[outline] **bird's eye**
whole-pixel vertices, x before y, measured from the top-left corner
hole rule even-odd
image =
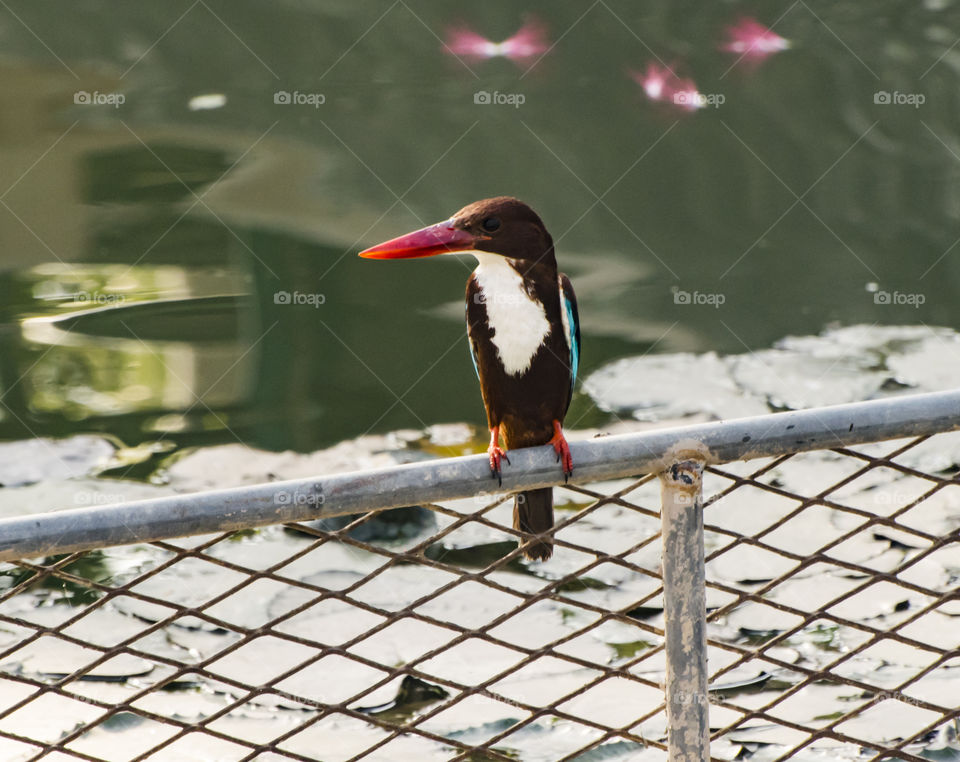
[[[497,217],[493,216],[484,219],[481,224],[484,230],[488,232],[494,232],[498,230],[501,225],[501,220]]]

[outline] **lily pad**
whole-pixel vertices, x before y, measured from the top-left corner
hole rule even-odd
[[[584,382],[584,388],[601,408],[615,414],[645,420],[680,418],[702,413],[711,418],[751,416],[770,412],[763,398],[739,388],[731,376],[727,362],[713,353],[702,355],[685,354],[669,355],[650,355],[617,361],[591,374]]]
[[[105,438],[93,435],[78,435],[63,439],[40,438],[0,443],[0,484],[4,487],[22,486],[46,480],[67,479],[96,473],[107,465],[114,454],[115,446]]]

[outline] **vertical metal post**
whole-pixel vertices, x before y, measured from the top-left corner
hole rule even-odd
[[[675,461],[660,475],[662,490],[662,556],[665,623],[666,679],[665,690],[668,727],[668,762],[709,761],[709,703],[707,691],[704,540],[702,508],[702,484],[703,462],[693,458]]]

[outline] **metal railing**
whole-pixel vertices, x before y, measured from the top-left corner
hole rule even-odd
[[[514,451],[503,475],[503,492],[557,485],[556,557],[545,565],[525,565],[511,543],[510,497],[493,495],[485,456],[437,460],[390,468],[4,519],[0,530],[0,759],[154,759],[658,759],[923,759],[957,741],[957,607],[960,434],[960,392],[942,392],[573,442],[574,483],[561,486],[551,448]],[[437,525],[385,542],[359,532],[383,509],[429,507]],[[315,521],[349,515],[335,531]]]

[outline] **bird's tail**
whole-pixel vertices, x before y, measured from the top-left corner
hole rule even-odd
[[[543,488],[524,492],[516,495],[514,510],[514,528],[526,534],[540,534],[552,528],[554,524],[553,507],[553,488]],[[553,543],[551,538],[544,538],[528,543],[524,549],[524,555],[531,560],[546,560],[551,557],[553,550]]]

